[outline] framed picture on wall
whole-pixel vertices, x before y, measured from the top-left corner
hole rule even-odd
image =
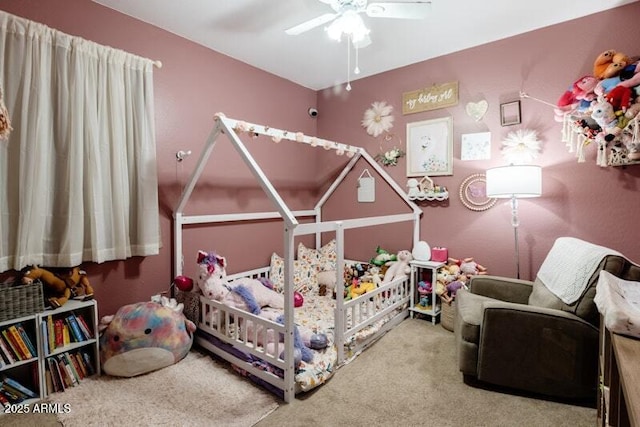
[[[453,140],[452,117],[445,117],[436,119],[422,121],[407,124],[407,148],[406,152],[407,162],[407,176],[432,176],[453,175]]]
[[[501,125],[504,126],[516,125],[521,123],[521,113],[520,100],[501,104],[500,109]]]

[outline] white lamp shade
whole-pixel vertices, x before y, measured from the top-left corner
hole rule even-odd
[[[534,165],[512,165],[501,167],[493,168],[486,171],[486,193],[487,197],[496,198],[509,198],[514,197],[518,198],[539,197],[541,194],[542,186],[541,167]]]

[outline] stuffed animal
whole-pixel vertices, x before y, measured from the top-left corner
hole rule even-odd
[[[43,291],[46,304],[53,308],[58,308],[65,304],[71,296],[71,291],[63,280],[50,271],[36,266],[33,266],[24,272],[22,280],[22,283],[26,284],[30,284],[35,280],[40,280],[43,284]]]
[[[586,75],[575,81],[572,85],[560,98],[557,103],[557,106],[563,110],[566,110],[578,107],[584,102],[588,106],[589,104],[595,97],[594,91],[600,80],[594,76]]]
[[[273,290],[273,286],[267,280],[247,279],[236,280],[231,286],[227,280],[226,267],[227,263],[225,258],[213,253],[207,253],[203,251],[199,251],[197,260],[200,271],[196,281],[204,296],[231,306],[256,314],[264,307],[270,307],[280,309],[284,308],[284,296]]]
[[[612,62],[608,65],[606,69],[604,70],[602,78],[608,78],[621,75],[625,68],[633,61],[628,56],[623,53],[617,52],[619,53],[614,54]]]
[[[410,273],[410,268],[409,264],[413,259],[411,252],[407,250],[402,250],[398,252],[396,257],[397,261],[390,261],[386,263],[388,267],[385,273],[383,278],[382,283],[387,283],[399,278],[403,278],[407,277]]]
[[[474,261],[474,258],[465,258],[460,264],[460,274],[468,276],[487,274],[487,269],[483,266]]]
[[[397,256],[394,254],[390,254],[387,250],[383,249],[379,246],[376,249],[376,256],[370,260],[370,263],[375,265],[381,267],[385,265],[389,262],[397,261]]]
[[[593,75],[598,78],[603,78],[604,73],[607,67],[613,62],[613,58],[616,52],[610,49],[605,51],[598,55],[594,62],[593,69]]]
[[[85,272],[78,267],[74,267],[58,275],[66,282],[67,287],[71,289],[72,298],[76,299],[87,300],[93,299],[94,291],[87,277]]]
[[[610,103],[613,108],[615,112],[621,111],[624,112],[628,109],[631,104],[631,89],[627,87],[618,85],[608,92],[605,96],[606,101]]]
[[[618,85],[630,88],[636,88],[636,95],[640,95],[638,88],[640,85],[640,60],[633,69],[633,74],[629,76],[625,79],[620,81]]]
[[[110,375],[124,377],[131,377],[166,367],[176,363],[183,359],[188,354],[193,342],[193,334],[196,329],[195,324],[186,318],[182,312],[183,304],[176,304],[175,300],[162,297],[152,301],[125,305],[118,310],[115,315],[102,317],[100,324],[100,358],[103,371]]]
[[[75,297],[85,300],[93,298],[93,290],[85,273],[77,267],[69,269],[63,269],[58,274],[38,266],[34,266],[24,271],[22,282],[26,284],[30,284],[35,280],[40,280],[43,284],[43,291],[46,304],[53,308],[58,308],[65,304],[70,298]]]
[[[603,79],[613,77],[619,74],[631,61],[629,57],[623,53],[612,50],[607,50],[599,55],[594,62],[594,71],[593,75],[599,79]]]
[[[430,295],[432,292],[432,286],[431,282],[427,281],[420,281],[418,284],[418,292],[421,296],[426,295]]]

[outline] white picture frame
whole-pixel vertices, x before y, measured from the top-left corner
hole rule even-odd
[[[407,123],[407,148],[406,152],[407,160],[407,176],[411,177],[416,176],[436,176],[453,175],[453,120],[451,116],[411,123]]]
[[[460,159],[464,161],[475,160],[487,160],[491,158],[491,132],[479,132],[481,133],[463,134],[461,137],[461,155]]]

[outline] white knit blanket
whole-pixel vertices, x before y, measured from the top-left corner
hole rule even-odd
[[[608,255],[619,255],[621,254],[608,248],[589,243],[576,238],[562,237],[557,239],[541,266],[537,276],[551,292],[567,304],[571,304],[578,300],[588,285],[589,280],[604,257]]]

